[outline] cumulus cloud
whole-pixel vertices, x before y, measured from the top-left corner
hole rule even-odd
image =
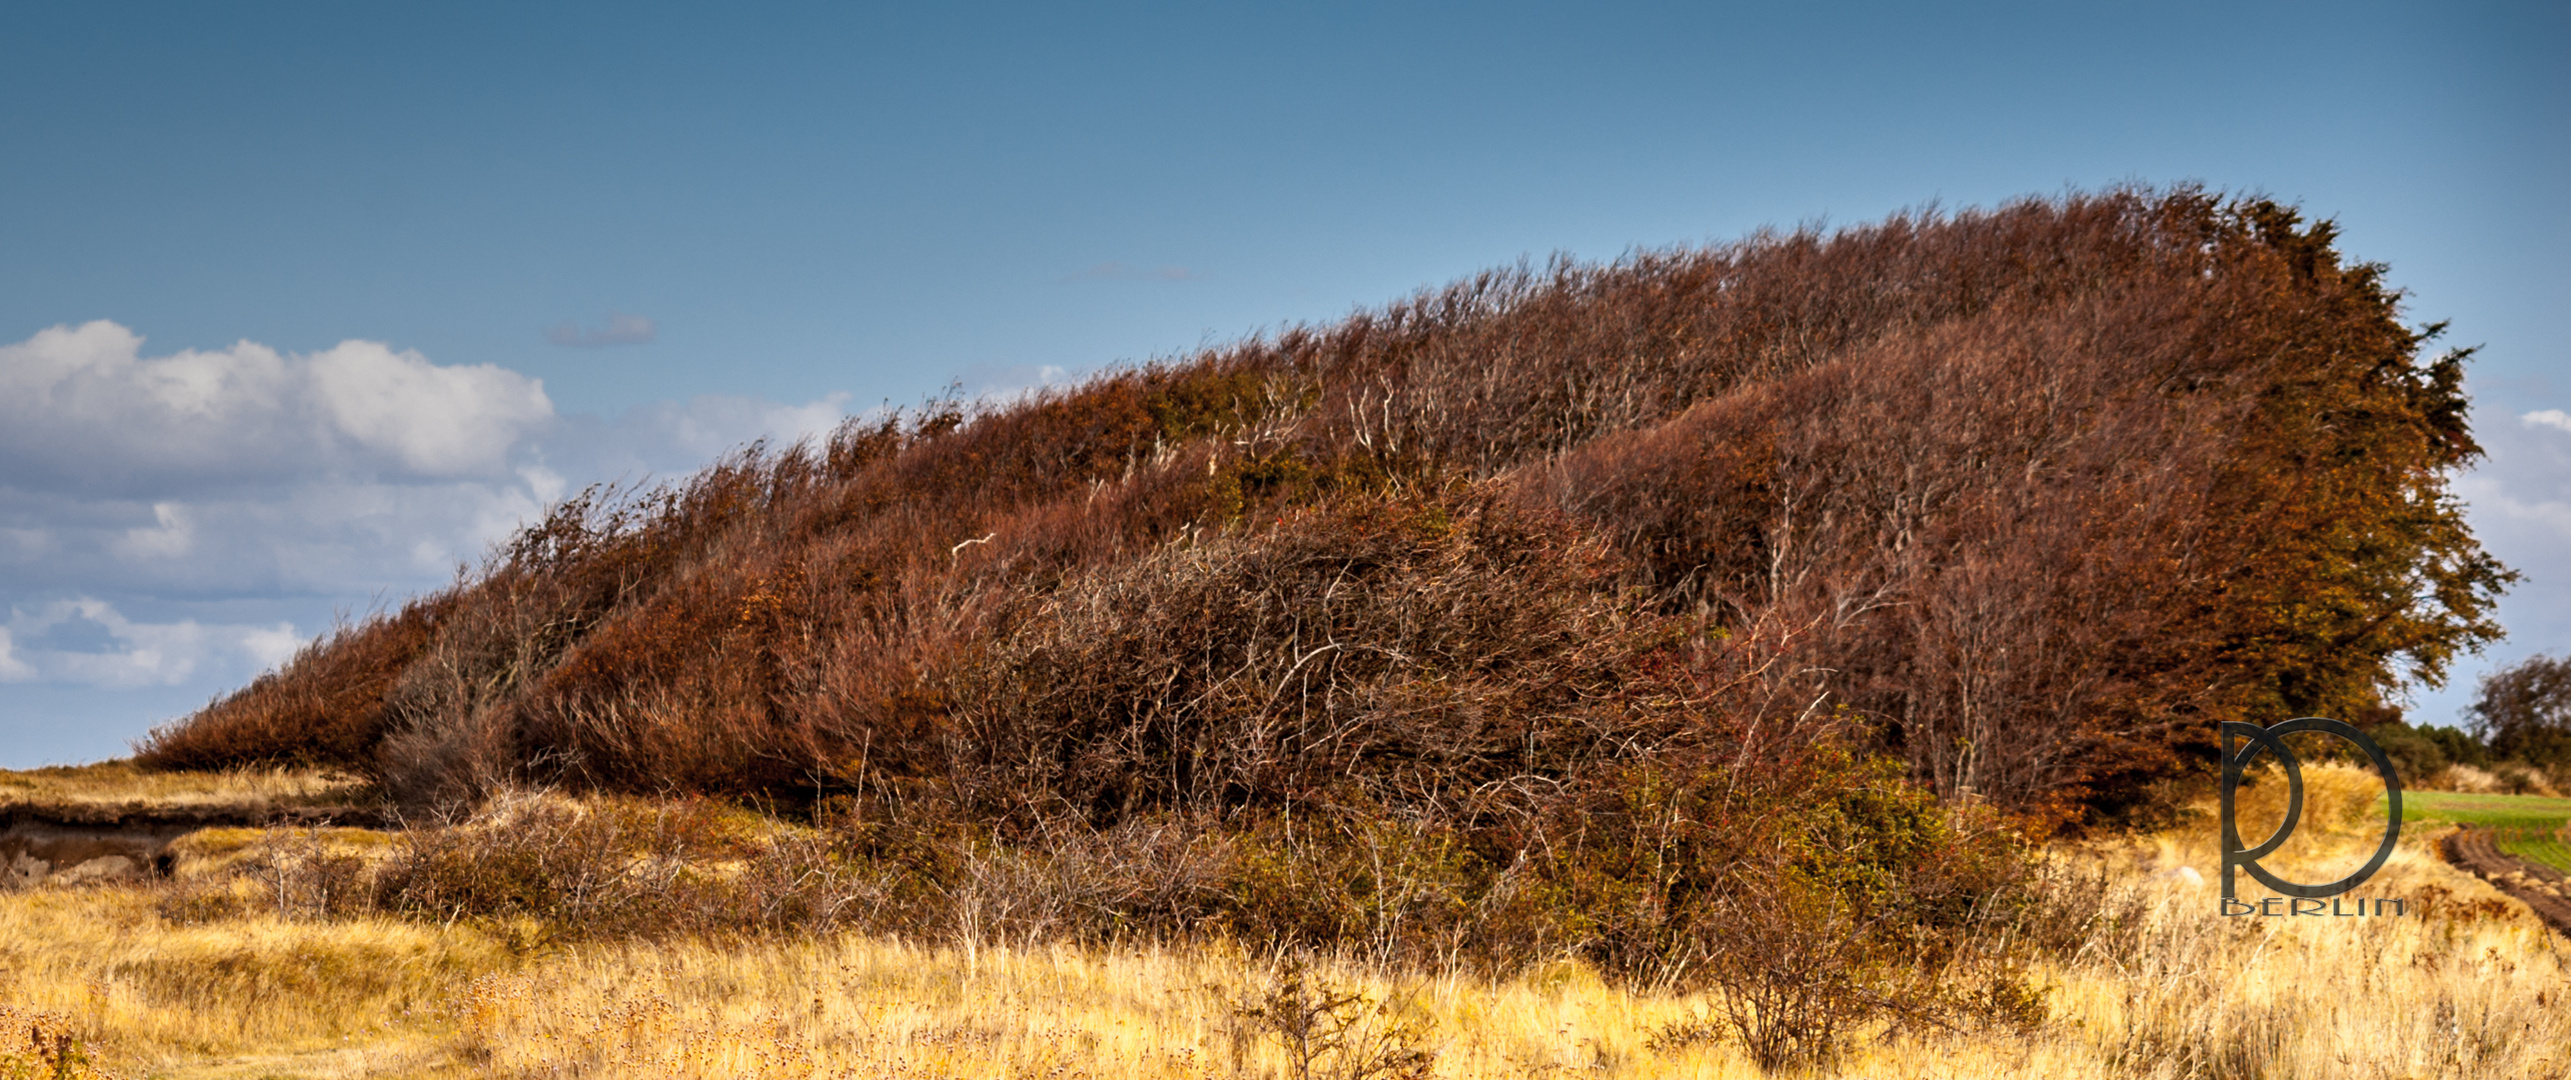
[[[538,446],[544,470],[562,490],[594,481],[643,482],[675,480],[748,443],[764,440],[774,448],[823,438],[847,418],[846,394],[836,394],[798,406],[736,395],[700,395],[685,400],[648,403],[612,417],[576,415],[563,417]]]
[[[426,476],[488,474],[504,466],[509,446],[520,436],[554,415],[540,382],[492,365],[437,366],[413,352],[396,353],[378,344],[352,340],[311,358],[308,366],[314,389],[337,430],[361,444],[390,454],[411,472]]]
[[[605,326],[583,330],[576,321],[566,321],[545,330],[546,341],[555,346],[581,348],[650,343],[657,338],[657,324],[648,317],[614,312]]]
[[[786,443],[823,436],[842,420],[844,395],[796,405],[719,394],[644,406],[614,418],[556,415],[537,380],[491,365],[444,365],[376,343],[354,341],[308,355],[290,355],[247,341],[223,350],[144,356],[141,337],[109,321],[45,330],[22,344],[0,345],[0,604],[89,594],[108,598],[202,596],[396,597],[438,584],[583,483],[672,479],[756,438]]]
[[[0,346],[0,459],[11,487],[144,494],[352,468],[428,477],[486,475],[504,468],[510,446],[551,419],[554,412],[540,381],[491,365],[443,366],[379,343],[353,340],[311,355],[289,355],[246,340],[226,349],[144,357],[142,337],[115,323],[102,320],[44,330],[22,343]]]

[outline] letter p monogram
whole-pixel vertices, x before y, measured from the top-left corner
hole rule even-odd
[[[2220,798],[2223,899],[2235,897],[2235,866],[2270,888],[2289,897],[2326,898],[2347,892],[2375,874],[2396,847],[2402,816],[2401,790],[2392,764],[2382,750],[2355,727],[2334,719],[2310,717],[2289,720],[2269,727],[2238,721],[2224,721],[2221,726],[2223,775]],[[2286,881],[2262,867],[2258,861],[2280,848],[2298,827],[2304,791],[2298,761],[2281,736],[2303,731],[2316,731],[2340,737],[2366,752],[2385,783],[2389,816],[2379,848],[2364,866],[2342,880],[2319,886]],[[2245,847],[2239,834],[2235,814],[2236,792],[2246,768],[2263,750],[2275,753],[2289,786],[2286,811],[2275,832],[2255,847]],[[2235,751],[2235,739],[2246,739],[2248,744]]]

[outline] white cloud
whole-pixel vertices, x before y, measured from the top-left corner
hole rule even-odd
[[[548,505],[561,499],[568,492],[568,482],[563,476],[541,465],[528,465],[515,470],[515,474],[525,483],[527,489],[537,502]]]
[[[0,628],[0,681],[43,681],[109,688],[180,685],[210,666],[264,671],[292,655],[305,639],[290,625],[207,625],[191,619],[149,624],[129,619],[110,603],[89,597],[45,604],[32,611],[12,607],[5,628]]]
[[[185,350],[159,357],[142,356],[143,338],[118,324],[104,320],[43,330],[24,342],[0,346],[0,468],[10,486],[53,490],[159,492],[349,470],[425,477],[487,475],[503,470],[512,449],[553,419],[553,409],[539,381],[492,365],[442,366],[378,343],[352,340],[316,354],[291,356],[247,340],[216,351]]]
[[[143,337],[111,321],[54,327],[0,348],[0,685],[0,718],[122,714],[146,699],[181,712],[285,660],[308,638],[296,628],[399,603],[442,584],[555,502],[590,482],[673,480],[756,438],[779,446],[826,434],[843,419],[844,394],[796,405],[727,395],[640,407],[613,418],[557,414],[540,381],[494,365],[438,363],[418,353],[360,340],[301,355],[246,341],[218,349],[147,354]],[[626,319],[589,336],[632,341],[650,333],[649,321]],[[112,733],[119,741],[172,714],[163,710]]]
[[[395,353],[377,342],[349,341],[309,359],[310,376],[318,398],[325,405],[336,429],[358,443],[394,454],[410,471],[429,476],[483,475],[502,468],[513,441],[554,414],[540,382],[492,365],[438,367],[414,352]]]
[[[2455,491],[2469,507],[2476,531],[2493,551],[2536,578],[2571,578],[2571,565],[2562,556],[2571,546],[2571,437],[2571,416],[2560,410],[2542,410],[2521,414],[2517,428],[2498,426],[2480,433],[2487,455],[2477,468],[2456,480]]]
[[[828,432],[841,419],[838,397],[791,407],[744,398],[702,398],[637,409],[613,421],[586,416],[565,417],[516,449],[520,461],[497,475],[433,478],[393,471],[371,474],[352,468],[185,489],[161,497],[133,498],[114,492],[34,490],[13,486],[5,458],[0,460],[0,605],[82,593],[104,597],[303,596],[362,606],[378,595],[395,598],[446,583],[460,563],[470,564],[553,503],[591,482],[674,480],[749,441],[765,437],[780,445]]]
[[[0,518],[40,525],[44,544],[0,545],[0,602],[22,602],[80,592],[113,597],[310,596],[364,599],[380,592],[402,594],[443,583],[458,562],[476,561],[489,545],[540,513],[566,485],[556,480],[539,489],[523,479],[396,482],[375,478],[320,478],[280,484],[215,488],[188,500],[81,499],[0,489]]]
[[[272,670],[282,665],[302,649],[309,639],[296,631],[291,623],[281,623],[271,628],[252,626],[239,628],[235,647],[262,671]]]
[[[540,462],[540,438],[561,426],[539,381],[493,365],[445,365],[374,342],[351,341],[308,355],[285,354],[254,342],[147,357],[141,336],[111,321],[54,327],[0,348],[0,602],[21,603],[67,596],[278,595],[363,596],[433,585],[563,493],[567,482]]]

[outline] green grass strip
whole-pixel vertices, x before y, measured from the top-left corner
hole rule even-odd
[[[2571,798],[2550,798],[2537,796],[2435,792],[2404,792],[2404,818],[2406,823],[2456,823],[2494,830],[2498,835],[2498,848],[2505,853],[2546,864],[2571,874],[2571,843],[2566,843],[2561,833],[2566,821],[2571,821]]]

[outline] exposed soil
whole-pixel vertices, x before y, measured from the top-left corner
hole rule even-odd
[[[2493,832],[2466,826],[2449,835],[2442,844],[2446,860],[2482,878],[2532,909],[2547,925],[2560,932],[2571,936],[2571,880],[2554,868],[2506,854],[2498,849]]]
[[[209,827],[270,827],[324,824],[381,828],[389,824],[384,812],[359,808],[271,808],[266,806],[165,808],[83,806],[38,808],[22,806],[0,810],[0,888],[21,888],[43,883],[162,874],[168,872],[167,846],[179,837]]]

